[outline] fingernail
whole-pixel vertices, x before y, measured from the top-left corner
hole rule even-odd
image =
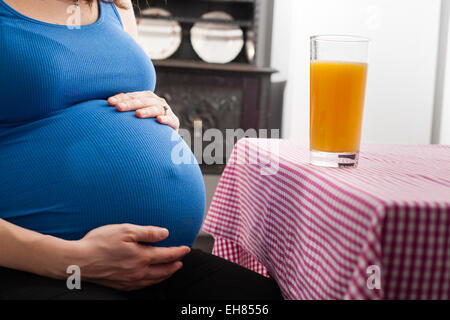
[[[120,103],[118,106],[121,108],[126,108],[128,105],[125,103]]]
[[[110,102],[115,103],[117,102],[117,99],[115,98],[110,98]]]

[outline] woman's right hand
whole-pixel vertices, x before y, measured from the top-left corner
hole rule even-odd
[[[168,230],[155,227],[146,227],[127,224],[121,225],[111,225],[98,228],[93,230],[77,243],[78,247],[77,265],[80,267],[82,280],[124,291],[133,291],[157,284],[169,278],[182,267],[181,259],[190,252],[190,248],[185,246],[168,248],[146,246],[138,243],[154,243],[159,242],[167,238],[169,234]]]

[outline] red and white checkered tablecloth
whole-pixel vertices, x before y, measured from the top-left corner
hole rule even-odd
[[[215,236],[215,254],[277,280],[286,299],[450,299],[450,146],[365,145],[362,149],[359,169],[320,168],[309,165],[309,149],[285,140],[244,139],[237,144],[221,179],[202,230]]]

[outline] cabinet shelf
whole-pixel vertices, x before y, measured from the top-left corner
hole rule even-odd
[[[214,23],[228,25],[238,25],[244,28],[253,28],[253,22],[249,20],[233,20],[211,19],[206,19],[189,17],[169,16],[159,16],[145,15],[141,15],[140,18],[145,19],[167,20],[172,21],[176,21],[182,24],[194,24],[198,22],[210,23]]]
[[[194,50],[191,40],[191,30],[194,24],[201,22],[217,24],[225,26],[236,25],[243,31],[245,42],[250,35],[255,45],[255,58],[249,61],[244,48],[233,61],[233,63],[240,64],[260,65],[261,58],[264,54],[263,49],[260,45],[261,33],[260,35],[261,25],[260,14],[261,0],[150,0],[137,0],[138,4],[135,8],[136,17],[142,21],[146,19],[155,19],[165,21],[177,21],[181,26],[182,38],[181,43],[178,49],[171,57],[171,59],[180,60],[191,60],[195,63],[201,59]],[[217,11],[224,12],[233,17],[233,21],[220,18],[203,19],[202,16],[207,13]],[[157,15],[157,16],[146,14],[145,9],[150,7],[163,9],[169,12],[170,16]]]
[[[278,72],[275,69],[267,67],[259,67],[254,65],[241,63],[216,64],[199,61],[176,59],[169,59],[167,60],[154,60],[153,62],[156,68],[167,68],[190,69],[204,70],[217,71],[222,71],[246,73],[261,73],[270,74]]]

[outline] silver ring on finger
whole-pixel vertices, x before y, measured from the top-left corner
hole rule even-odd
[[[167,105],[163,105],[164,111],[164,115],[167,116],[170,109],[171,108]]]

